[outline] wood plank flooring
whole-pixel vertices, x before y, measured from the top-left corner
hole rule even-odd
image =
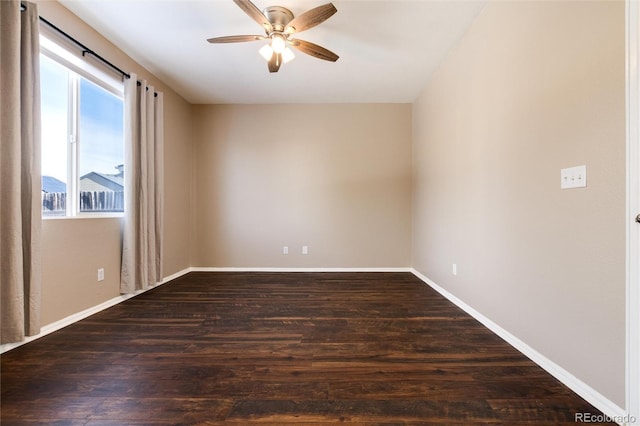
[[[301,424],[348,422],[355,424],[498,424],[575,425],[575,413],[601,414],[550,375],[409,273],[191,273],[1,356],[1,425],[39,424],[82,425]]]

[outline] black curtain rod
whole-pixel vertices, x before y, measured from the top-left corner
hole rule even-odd
[[[130,78],[130,74],[124,71],[90,49],[86,46],[64,31],[49,21],[39,15],[39,20],[43,22],[62,35],[74,43],[82,49],[82,56],[89,54],[91,55],[109,67],[122,75],[123,77]],[[26,8],[25,3],[21,3],[21,11],[24,11]],[[157,97],[157,93],[154,91],[154,97]],[[140,86],[141,84],[138,80],[137,84]]]
[[[74,43],[82,49],[82,56],[85,56],[87,54],[91,55],[115,71],[121,74],[123,77],[130,78],[130,74],[124,71],[89,48],[61,29],[43,17],[39,16],[39,20],[43,22],[56,31]]]
[[[71,41],[82,49],[82,56],[89,54],[93,56],[100,61],[109,67],[122,75],[123,77],[130,78],[130,75],[92,50],[64,31],[46,19],[39,15],[39,20],[47,25]],[[21,11],[24,11],[26,9],[26,5],[23,3],[21,3]]]

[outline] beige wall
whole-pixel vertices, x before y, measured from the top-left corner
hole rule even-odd
[[[371,105],[226,105],[194,107],[195,147],[195,245],[194,266],[261,267],[406,267],[410,265],[411,106],[407,104]],[[309,255],[301,255],[302,245],[309,245]],[[289,246],[290,255],[282,255],[282,246]]]
[[[119,294],[120,246],[120,219],[46,219],[43,225],[43,281],[42,318],[45,325],[113,298]],[[191,201],[190,191],[192,156],[192,141],[190,121],[191,105],[71,13],[57,2],[39,1],[38,6],[40,15],[120,67],[147,80],[165,95],[165,224],[164,228],[165,248],[164,273],[166,277],[190,266],[189,242],[190,222],[188,213]],[[97,267],[105,267],[105,281],[97,283]]]
[[[413,113],[413,267],[620,406],[624,406],[625,326],[625,147],[624,2],[491,2],[438,70],[415,103]],[[589,186],[585,189],[560,190],[560,168],[587,165]],[[451,273],[454,262],[458,268],[457,277]]]
[[[42,235],[43,257],[42,266],[43,276],[41,320],[43,326],[100,304],[119,295],[120,272],[121,218],[109,219],[49,219],[43,221]],[[97,282],[97,268],[105,268],[105,281]]]
[[[191,265],[191,218],[189,212],[193,211],[192,186],[193,151],[192,106],[172,91],[164,88],[165,102],[164,106],[165,112],[164,179],[164,246],[163,273],[165,277],[180,272]]]

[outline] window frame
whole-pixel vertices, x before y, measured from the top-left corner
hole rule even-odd
[[[116,77],[89,62],[84,56],[78,56],[46,34],[40,33],[40,54],[66,68],[69,72],[68,87],[67,138],[67,185],[66,210],[64,216],[53,215],[49,216],[41,214],[42,220],[48,220],[88,218],[120,218],[124,216],[124,212],[93,212],[80,210],[79,181],[79,148],[78,139],[79,127],[80,83],[83,78],[122,100],[124,114],[124,89],[123,76]],[[125,143],[123,131],[123,145]]]

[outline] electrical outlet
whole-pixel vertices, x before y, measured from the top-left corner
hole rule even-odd
[[[452,264],[452,273],[455,277],[457,274],[457,264]]]
[[[304,255],[308,255],[308,246],[302,246],[302,254]]]
[[[105,278],[104,273],[104,268],[99,268],[97,271],[97,281],[104,281]]]
[[[283,246],[283,250],[282,251],[283,255],[287,255],[289,254],[289,250],[288,246]]]

